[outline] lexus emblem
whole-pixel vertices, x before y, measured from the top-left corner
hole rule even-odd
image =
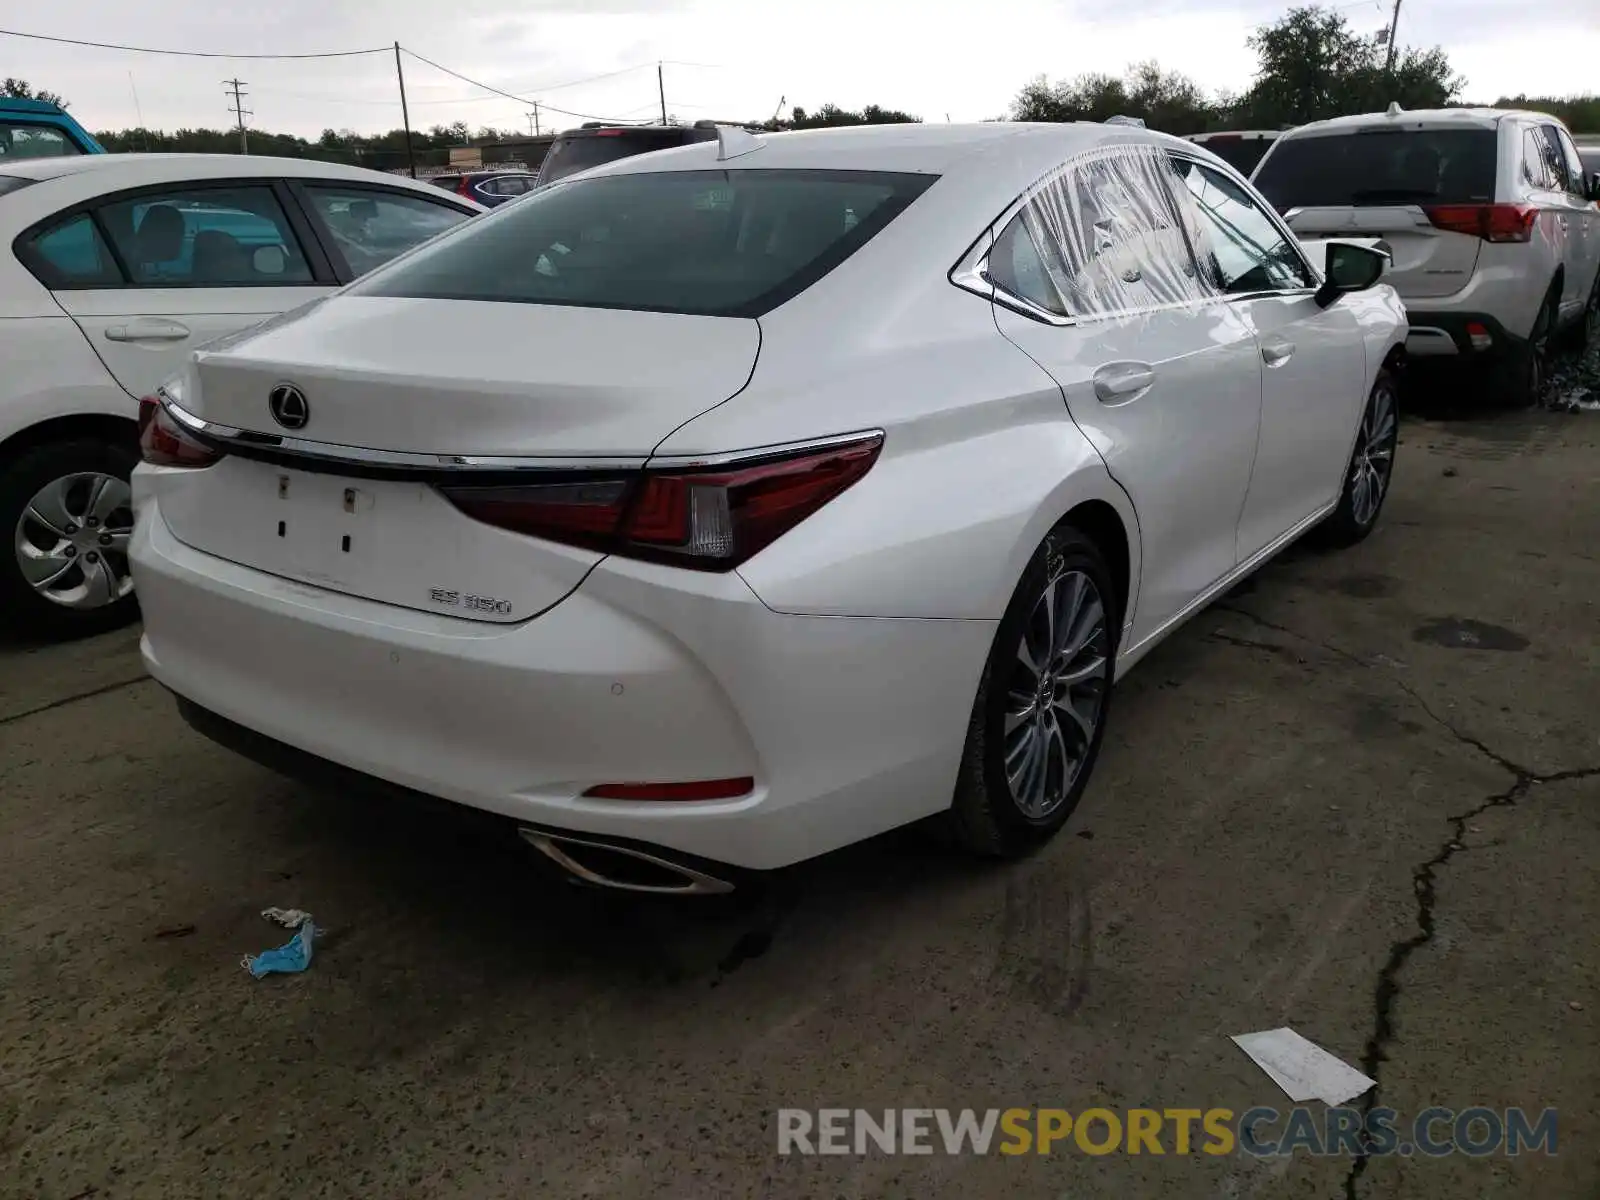
[[[303,428],[309,421],[309,406],[303,393],[294,385],[285,383],[275,386],[269,394],[268,401],[269,410],[274,420],[285,429],[297,430]]]

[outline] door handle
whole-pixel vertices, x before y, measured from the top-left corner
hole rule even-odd
[[[153,320],[138,320],[125,325],[108,326],[104,335],[107,340],[122,342],[145,341],[177,341],[189,338],[191,331],[187,326],[177,321]]]
[[[1296,348],[1293,343],[1280,339],[1273,340],[1261,346],[1261,356],[1267,367],[1272,368],[1280,366],[1291,358]]]
[[[1137,398],[1153,385],[1155,378],[1153,368],[1146,364],[1133,362],[1122,362],[1105,365],[1096,371],[1093,378],[1095,393],[1102,402],[1109,403],[1125,402]]]

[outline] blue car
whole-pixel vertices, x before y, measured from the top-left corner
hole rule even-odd
[[[0,164],[13,160],[85,154],[103,154],[107,152],[90,134],[59,106],[40,100],[0,97]]]

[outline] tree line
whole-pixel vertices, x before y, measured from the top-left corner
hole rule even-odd
[[[1115,114],[1141,118],[1149,127],[1178,135],[1226,129],[1277,129],[1336,116],[1383,110],[1392,100],[1408,110],[1461,105],[1466,84],[1441,48],[1389,47],[1383,35],[1359,35],[1338,10],[1313,5],[1293,9],[1277,22],[1259,27],[1247,40],[1257,57],[1256,76],[1244,92],[1208,93],[1193,80],[1150,61],[1132,65],[1121,74],[1089,73],[1065,80],[1034,79],[1023,86],[1002,121],[1102,121]],[[403,128],[373,135],[329,128],[316,139],[252,130],[247,133],[250,153],[327,160],[391,170],[408,165],[407,135]],[[238,153],[241,142],[237,130],[193,128],[165,131],[142,128],[97,132],[96,137],[112,152]],[[455,123],[410,131],[410,152],[419,166],[445,166],[451,148],[524,138],[524,131]],[[919,116],[873,104],[856,111],[828,103],[815,110],[793,107],[787,116],[748,123],[773,131],[854,125],[918,122]],[[1522,95],[1498,98],[1492,106],[1537,109],[1560,117],[1576,133],[1600,133],[1600,94],[1565,97]],[[0,95],[35,96],[66,105],[57,94],[31,89],[26,81],[7,77],[0,86]]]

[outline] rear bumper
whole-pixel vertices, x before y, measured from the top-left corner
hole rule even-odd
[[[1500,320],[1489,313],[1415,310],[1408,307],[1407,355],[1412,359],[1465,358],[1485,359],[1504,357],[1525,344],[1526,339],[1513,334]],[[1469,326],[1477,326],[1488,333],[1489,345],[1480,348],[1474,344]]]
[[[950,801],[977,681],[994,632],[993,622],[790,616],[768,610],[736,574],[712,575],[607,559],[574,593],[532,622],[498,625],[407,610],[295,583],[205,554],[179,542],[165,525],[156,497],[143,497],[131,554],[145,618],[142,652],[150,674],[191,705],[288,748],[395,785],[543,827],[625,839],[743,868],[771,869],[809,858],[944,809]],[[755,790],[740,799],[689,803],[597,800],[581,793],[599,783],[688,781],[753,776]]]

